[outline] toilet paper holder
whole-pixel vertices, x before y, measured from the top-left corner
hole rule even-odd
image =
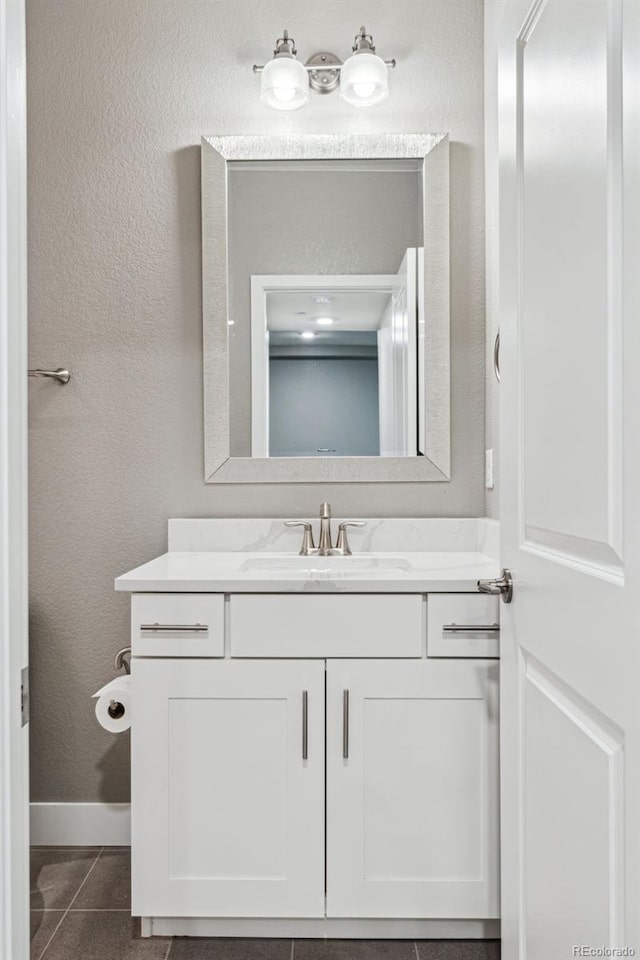
[[[131,646],[123,648],[116,653],[114,660],[114,665],[116,670],[124,669],[126,674],[130,675],[130,660],[125,659],[125,657],[131,657]]]
[[[124,658],[131,656],[131,646],[120,649],[115,656],[114,661],[115,669],[118,670],[124,669],[126,674],[130,675],[130,664],[129,660]],[[124,715],[125,709],[121,702],[114,700],[110,700],[108,709],[109,716],[113,719],[119,719]]]

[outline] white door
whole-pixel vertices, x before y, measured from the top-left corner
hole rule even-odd
[[[498,661],[458,660],[329,661],[327,668],[327,915],[333,917],[447,918],[495,918],[499,916],[498,849]]]
[[[400,429],[395,402],[395,362],[393,346],[392,303],[390,299],[381,320],[377,334],[378,362],[378,391],[380,456],[396,456],[398,443],[397,439]]]
[[[0,959],[5,960],[27,960],[29,953],[29,845],[28,728],[21,715],[21,680],[28,661],[27,505],[27,413],[26,390],[27,359],[26,140],[25,45],[24,3],[20,0],[0,3]]]
[[[133,702],[137,705],[132,725],[132,832],[133,914],[145,916],[318,917],[324,914],[324,663],[319,661],[243,661],[134,659],[132,667]]]
[[[502,918],[504,960],[565,960],[577,956],[615,956],[607,948],[640,949],[640,474],[640,357],[639,132],[638,65],[640,5],[636,0],[512,0],[502,6],[499,47],[499,145],[501,384],[502,556],[515,581],[513,602],[501,609]]]
[[[407,248],[395,281],[389,305],[378,331],[379,403],[380,452],[382,456],[415,456],[417,444],[417,326],[416,318],[417,304],[417,254],[415,248]]]

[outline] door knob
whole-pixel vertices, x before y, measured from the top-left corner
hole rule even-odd
[[[495,579],[477,580],[477,587],[480,592],[493,595],[500,595],[504,603],[510,603],[513,596],[513,582],[511,573],[508,569],[503,568],[500,578]]]

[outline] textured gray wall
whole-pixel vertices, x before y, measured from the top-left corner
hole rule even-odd
[[[90,694],[110,677],[113,653],[128,640],[128,601],[112,591],[113,577],[165,550],[167,517],[314,515],[325,497],[341,515],[468,516],[484,513],[483,33],[481,0],[327,0],[320,4],[281,0],[27,0],[28,69],[30,365],[69,365],[74,380],[66,387],[36,381],[30,384],[31,433],[32,795],[38,801],[128,800],[128,737],[113,738],[95,725]],[[203,483],[199,146],[201,134],[337,133],[448,131],[451,140],[453,480],[449,483],[402,485],[207,486]],[[316,99],[302,112],[282,115],[261,106],[251,64],[266,58],[277,35],[288,25],[303,58],[325,48],[344,56],[363,21],[373,33],[382,56],[399,58],[388,102],[370,110],[354,110],[334,96]]]
[[[378,359],[350,358],[307,358],[270,359],[269,399],[270,425],[270,456],[315,456],[319,448],[335,449],[335,456],[375,456],[379,454]]]
[[[229,174],[229,312],[235,323],[230,330],[230,392],[231,456],[251,456],[251,383],[250,276],[260,274],[392,274],[397,272],[407,248],[421,245],[423,241],[421,172],[349,172],[336,170],[283,172],[268,170],[253,171],[243,166]]]

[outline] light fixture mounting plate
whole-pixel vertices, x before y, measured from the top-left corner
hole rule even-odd
[[[309,82],[311,89],[320,94],[327,94],[332,92],[338,87],[340,80],[340,68],[343,62],[333,54],[325,52],[321,52],[312,56],[306,63],[309,75]],[[332,65],[336,69],[331,69]]]

